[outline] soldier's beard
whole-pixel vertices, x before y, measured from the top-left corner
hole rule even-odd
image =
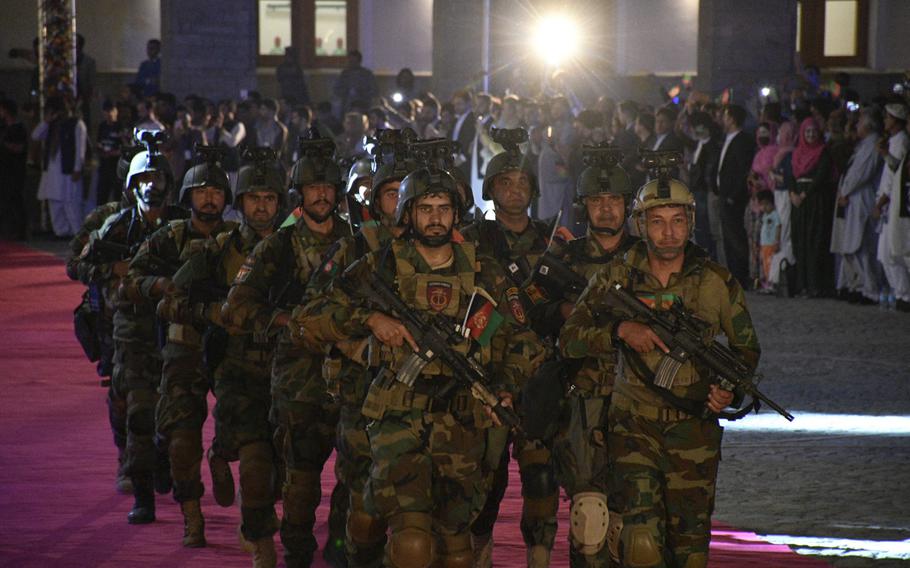
[[[197,209],[194,206],[192,209],[192,213],[199,221],[207,223],[213,222],[222,219],[223,210],[208,211],[204,211]]]
[[[665,261],[670,261],[677,258],[684,253],[685,248],[685,244],[678,247],[661,247],[648,238],[647,241],[647,245],[650,252],[659,259]]]
[[[427,247],[436,248],[443,246],[451,242],[453,231],[453,227],[450,227],[445,233],[438,235],[428,235],[420,232],[415,229],[414,232],[416,235],[418,242]]]
[[[320,214],[314,211],[310,208],[305,207],[303,210],[304,214],[308,217],[313,221],[320,224],[324,222],[331,217],[335,210],[335,208],[328,209],[326,213]]]

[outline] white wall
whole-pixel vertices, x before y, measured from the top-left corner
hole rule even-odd
[[[126,2],[119,0],[76,0],[76,15],[77,31],[86,38],[85,52],[95,58],[98,72],[125,71],[135,71],[144,58],[147,39],[160,36],[160,3],[156,0],[133,0]],[[35,2],[23,0],[3,0],[0,4],[3,16],[0,20],[0,68],[30,68],[29,64],[8,58],[7,54],[12,47],[31,48],[32,39],[37,35],[37,8]]]
[[[364,65],[378,73],[395,75],[402,67],[409,67],[416,73],[432,73],[433,33],[433,0],[360,0],[359,29],[360,50],[364,56]]]
[[[615,70],[618,75],[695,73],[697,66],[698,19],[699,0],[616,0],[616,53]]]

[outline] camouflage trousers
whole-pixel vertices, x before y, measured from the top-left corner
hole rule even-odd
[[[609,499],[610,509],[622,513],[621,554],[624,566],[677,567],[706,566],[710,541],[710,520],[714,505],[715,487],[723,430],[716,420],[690,418],[674,421],[649,420],[632,410],[618,408],[614,401],[609,417],[610,429],[608,440],[612,484]]]
[[[564,418],[553,444],[554,465],[559,482],[570,498],[581,492],[594,492],[608,495],[607,438],[610,397],[569,395]],[[609,567],[609,552],[606,545],[596,554],[585,558],[570,541],[570,566],[580,568]]]
[[[170,459],[175,501],[181,502],[197,500],[205,493],[201,479],[201,464],[203,455],[202,438],[202,428],[208,413],[207,395],[211,384],[203,365],[201,347],[181,344],[169,341],[162,351],[163,357],[162,378],[156,415],[158,443],[160,447],[167,448]]]
[[[111,421],[115,420],[113,415],[121,413],[121,401],[125,401],[125,418],[124,473],[134,478],[152,478],[158,459],[154,438],[155,432],[155,409],[158,398],[158,390],[160,379],[161,360],[158,351],[151,345],[141,342],[117,341],[115,346],[114,365],[111,387],[109,394]],[[118,438],[115,431],[115,444]]]
[[[458,419],[450,412],[427,412],[415,410],[387,410],[381,419],[372,421],[368,427],[372,461],[369,479],[365,491],[366,509],[388,520],[403,513],[425,513],[433,518],[433,531],[442,537],[465,534],[483,506],[486,485],[483,465],[486,443],[484,431],[475,426],[474,417],[470,415]]]
[[[364,503],[365,497],[364,493],[369,477],[372,462],[370,444],[367,432],[368,419],[361,413],[361,404],[353,404],[342,402],[340,417],[336,434],[336,450],[335,473],[338,483],[348,489],[348,500],[344,509],[344,522],[342,531],[345,536],[343,545],[347,556],[349,567],[375,566],[381,564],[385,537],[385,522],[377,516],[366,512]]]
[[[273,445],[273,428],[269,420],[271,401],[270,389],[269,354],[263,353],[260,360],[227,356],[218,367],[214,375],[213,388],[216,400],[213,412],[215,423],[215,437],[212,443],[212,452],[228,461],[240,460],[239,481],[241,496],[241,531],[246,539],[252,541],[273,535],[277,530],[277,519],[274,508],[276,466]]]
[[[281,525],[281,537],[285,550],[285,560],[288,567],[308,566],[318,546],[313,533],[316,518],[315,513],[321,499],[321,472],[334,447],[335,430],[338,422],[338,408],[326,395],[321,402],[288,401],[280,398],[273,398],[272,417],[277,431],[281,433],[280,448],[287,468],[282,492],[284,514]]]
[[[487,432],[487,444],[490,449],[486,463],[491,466],[486,475],[487,495],[483,509],[470,528],[475,536],[491,535],[508,485],[509,464],[510,456],[508,445],[512,444],[512,456],[518,463],[521,476],[523,504],[520,525],[523,540],[528,547],[540,545],[552,550],[557,531],[558,487],[553,469],[550,449],[540,440],[528,440],[521,436],[503,435],[503,428],[490,428]]]

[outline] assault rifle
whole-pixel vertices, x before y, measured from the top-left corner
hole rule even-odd
[[[125,244],[99,239],[95,239],[91,244],[86,257],[90,262],[103,263],[108,263],[131,260],[135,255],[141,243],[139,243],[132,247]],[[171,274],[177,271],[179,267],[155,255],[147,255],[154,274],[163,276]]]
[[[456,351],[453,346],[466,340],[452,323],[439,314],[430,316],[409,307],[377,272],[370,282],[350,283],[350,278],[342,277],[342,286],[347,289],[353,284],[351,292],[359,297],[366,297],[381,311],[399,318],[414,338],[420,350],[409,357],[395,377],[399,381],[411,388],[425,366],[437,359],[452,369],[455,379],[469,387],[472,395],[484,404],[490,407],[503,424],[521,432],[521,421],[513,409],[502,405],[500,400],[487,386],[486,375],[483,369],[474,359]]]
[[[678,303],[663,311],[653,310],[617,282],[608,290],[608,297],[646,323],[670,350],[661,360],[655,372],[654,384],[664,389],[670,389],[682,364],[692,359],[708,368],[716,375],[720,387],[729,391],[740,389],[755,400],[767,405],[789,421],[795,419],[789,412],[762,393],[756,386],[762,377],[753,371],[728,347],[714,340],[707,344],[703,335],[709,324],[696,318]],[[707,417],[712,413],[706,408],[703,417]]]

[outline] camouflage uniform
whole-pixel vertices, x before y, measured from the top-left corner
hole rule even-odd
[[[217,399],[212,413],[215,421],[215,434],[209,460],[220,459],[226,471],[229,496],[219,498],[219,504],[230,506],[233,502],[234,485],[227,462],[240,460],[241,516],[241,532],[245,539],[251,542],[274,535],[277,530],[277,519],[274,509],[274,492],[275,458],[272,442],[273,430],[269,421],[270,397],[270,367],[272,347],[267,337],[258,334],[246,333],[226,325],[220,313],[224,297],[194,297],[192,284],[188,289],[179,290],[178,304],[184,299],[190,305],[189,311],[208,328],[210,348],[206,350],[206,371],[212,375],[212,389]],[[211,286],[227,290],[246,258],[261,240],[257,232],[244,223],[232,230],[219,233],[203,253],[205,268],[192,276],[198,287]],[[211,344],[223,345],[223,354],[216,354]],[[219,486],[215,482],[215,492],[218,497]],[[213,465],[213,481],[217,474]],[[223,339],[214,339],[223,332]]]
[[[591,358],[581,359],[577,372],[569,376],[561,420],[552,447],[557,478],[569,497],[589,492],[607,496],[607,418],[613,386],[614,364],[612,359]],[[586,236],[568,242],[555,240],[549,252],[588,281],[613,258],[624,253],[639,240],[625,232],[615,250],[606,253],[589,229]],[[561,303],[578,301],[576,295],[543,302],[530,309],[531,317],[535,322],[545,322],[557,337],[565,321],[561,312]],[[598,550],[586,549],[574,536],[574,532],[570,530],[570,565],[580,567],[609,566],[609,555],[605,546]],[[575,524],[574,515],[570,514],[570,521]]]
[[[550,451],[540,440],[513,439],[503,428],[493,428],[488,434],[492,445],[497,444],[504,448],[499,462],[491,472],[490,487],[484,510],[471,527],[473,535],[483,540],[491,536],[508,482],[508,442],[513,440],[513,453],[521,471],[523,503],[521,526],[523,539],[529,550],[536,546],[552,549],[557,528],[558,491]],[[519,325],[526,326],[531,323],[525,311],[528,305],[522,292],[522,287],[540,257],[547,250],[548,228],[545,223],[531,218],[525,231],[519,234],[506,229],[496,221],[482,220],[463,230],[465,240],[477,243],[479,256],[486,256],[495,259],[508,276],[506,303]],[[517,387],[520,392],[530,374],[520,377]]]
[[[338,418],[338,409],[329,396],[322,374],[322,354],[299,348],[290,341],[286,329],[279,329],[271,373],[272,421],[276,428],[276,446],[283,453],[287,469],[283,492],[284,517],[280,528],[287,566],[309,566],[317,546],[313,532],[315,512],[321,497],[320,477],[322,469],[334,446],[334,433]],[[348,227],[335,216],[331,234],[324,236],[313,233],[302,218],[292,226],[282,228],[258,244],[247,258],[237,275],[225,306],[225,322],[255,334],[275,334],[271,324],[279,314],[288,312],[303,301],[305,288],[314,270],[322,264],[322,256],[332,244],[343,236]]]
[[[113,274],[114,259],[108,262],[95,262],[88,259],[96,258],[91,252],[97,240],[122,245],[131,250],[150,237],[160,224],[154,225],[145,220],[137,205],[108,217],[101,229],[93,234],[79,267],[80,275],[99,287],[105,306],[111,306],[114,311],[112,318],[114,349],[110,401],[125,401],[126,441],[124,459],[125,472],[132,478],[134,490],[151,492],[152,478],[159,463],[167,460],[157,455],[154,444],[154,410],[158,397],[161,361],[156,343],[154,307],[145,303],[135,304],[120,293],[121,278]]]
[[[83,300],[95,314],[97,325],[99,352],[97,367],[97,375],[107,379],[102,380],[102,386],[108,386],[107,400],[109,423],[118,455],[119,466],[118,477],[124,474],[123,462],[127,436],[126,431],[127,405],[126,400],[116,396],[110,380],[113,370],[114,345],[113,336],[113,306],[103,301],[100,287],[96,282],[108,279],[102,276],[96,277],[96,266],[87,260],[83,255],[92,233],[101,228],[107,218],[116,213],[125,205],[121,202],[114,201],[99,206],[87,215],[80,230],[69,243],[70,255],[66,264],[66,273],[71,280],[78,281],[89,287],[83,296]]]
[[[160,353],[163,360],[159,400],[156,409],[156,433],[159,446],[168,449],[174,488],[174,499],[179,503],[198,501],[204,492],[200,471],[202,455],[202,427],[208,412],[206,398],[211,384],[202,364],[201,331],[193,325],[173,322],[167,325],[167,341]],[[130,264],[129,272],[124,284],[132,298],[151,305],[160,299],[151,289],[160,277],[172,277],[177,268],[197,252],[214,245],[213,241],[220,233],[232,230],[237,224],[221,222],[207,235],[200,233],[194,226],[192,219],[174,221],[157,231],[142,245]]]
[[[339,419],[335,437],[336,458],[335,473],[338,483],[349,490],[345,524],[345,550],[350,568],[376,565],[381,561],[385,538],[385,522],[367,513],[364,507],[364,490],[372,463],[367,428],[368,420],[361,411],[371,379],[371,375],[363,358],[363,345],[357,341],[340,343],[330,347],[323,365],[323,374],[329,390],[340,402]],[[323,269],[314,274],[310,284],[311,295],[326,291],[336,275],[368,253],[378,250],[392,240],[392,234],[382,223],[370,220],[364,223],[356,235],[343,238],[333,249],[335,254],[326,260]],[[295,309],[293,326],[300,327],[306,316],[305,305]]]
[[[589,357],[611,361],[621,351],[609,416],[610,509],[622,514],[621,544],[610,542],[626,566],[700,567],[706,565],[722,430],[717,419],[696,418],[674,407],[646,386],[639,372],[644,370],[629,361],[638,360],[653,371],[662,355],[658,350],[640,355],[621,350],[615,337],[616,327],[628,317],[605,301],[609,285],[620,282],[645,302],[660,310],[678,299],[697,316],[710,324],[705,340],[723,332],[731,346],[751,364],[758,364],[759,346],[741,287],[726,269],[708,260],[703,250],[690,243],[686,247],[682,272],[672,275],[666,288],[650,273],[646,243],[639,242],[623,256],[615,259],[593,278],[564,327],[560,337],[562,353],[573,358]],[[681,367],[671,391],[674,395],[701,402],[707,399],[710,380],[688,361]]]
[[[369,479],[365,489],[365,507],[387,520],[392,532],[387,554],[390,565],[429,565],[433,558],[432,532],[441,540],[440,566],[470,566],[472,555],[468,529],[484,504],[487,482],[483,464],[487,458],[485,433],[492,423],[468,389],[459,384],[443,396],[442,391],[450,381],[451,370],[437,361],[425,366],[412,389],[388,375],[372,382],[363,407],[372,457]],[[508,307],[505,276],[492,259],[475,257],[475,247],[469,243],[453,244],[454,254],[452,265],[432,271],[411,242],[397,239],[379,251],[368,254],[345,274],[353,281],[367,281],[376,273],[389,282],[395,281],[404,302],[417,310],[441,313],[460,323],[464,319],[471,291],[477,284]],[[372,312],[336,286],[330,294],[308,303],[299,327],[311,342],[341,342],[371,336],[365,322]],[[533,341],[532,333],[522,333],[505,307],[504,320],[487,347],[479,348],[480,360],[492,379],[491,391],[506,390],[512,392],[519,377],[530,371],[530,362],[523,356]],[[398,371],[411,349],[382,347],[379,357],[391,373]],[[471,348],[467,343],[457,346],[462,352]]]

